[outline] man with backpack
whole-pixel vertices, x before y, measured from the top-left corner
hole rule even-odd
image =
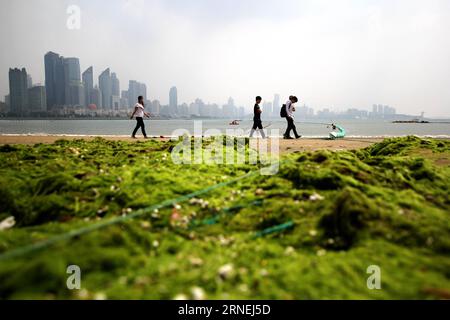
[[[284,139],[295,139],[290,136],[291,129],[293,131],[296,139],[302,138],[300,137],[302,136],[298,134],[296,128],[294,121],[293,113],[295,112],[295,103],[297,103],[299,99],[295,96],[290,96],[289,99],[285,105],[283,105],[280,114],[281,117],[286,118],[287,122],[287,127],[286,131],[284,135]]]

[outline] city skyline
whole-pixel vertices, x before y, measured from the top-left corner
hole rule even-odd
[[[248,110],[242,106],[236,106],[234,99],[230,97],[227,103],[221,106],[216,103],[206,103],[198,97],[189,105],[185,102],[179,104],[177,87],[172,86],[169,91],[169,105],[161,105],[160,100],[148,98],[146,84],[133,80],[129,81],[128,90],[121,90],[119,77],[109,67],[100,73],[97,84],[94,80],[94,67],[91,66],[81,73],[79,57],[66,58],[54,52],[49,51],[44,55],[45,77],[46,86],[34,85],[31,75],[27,73],[25,68],[9,68],[9,77],[10,93],[5,99],[7,108],[0,110],[1,113],[16,116],[65,116],[78,115],[103,116],[108,115],[125,116],[135,103],[138,96],[142,96],[149,109],[154,115],[172,118],[194,117],[217,118],[243,118],[248,116]],[[354,108],[349,108],[343,112],[336,112],[327,108],[316,111],[305,104],[298,107],[299,116],[306,119],[311,118],[391,118],[397,116],[396,109],[386,105],[374,104],[371,111]],[[265,100],[262,105],[266,118],[278,118],[281,105],[280,94],[274,94],[273,101]],[[424,111],[420,117],[424,119]]]
[[[155,101],[159,104],[158,113],[162,115],[172,116],[178,114],[177,110],[187,106],[189,111],[192,104],[197,104],[209,106],[217,105],[220,109],[230,105],[230,100],[234,102],[233,98],[229,97],[227,103],[221,105],[214,102],[208,102],[205,104],[202,99],[198,97],[188,105],[188,102],[178,103],[178,88],[175,86],[170,87],[168,95],[168,103],[160,105],[160,97],[153,97],[154,100],[147,100],[147,85],[134,80],[130,80],[128,90],[121,90],[120,81],[115,72],[111,72],[111,68],[107,68],[103,71],[99,73],[97,84],[94,80],[94,68],[92,65],[82,72],[80,66],[80,59],[75,57],[66,58],[54,52],[50,51],[44,55],[44,70],[47,72],[48,55],[53,59],[59,59],[62,66],[62,72],[61,77],[66,77],[63,81],[58,83],[57,86],[65,85],[64,90],[64,94],[61,99],[64,101],[63,105],[82,105],[87,107],[91,102],[96,105],[98,109],[114,109],[113,102],[113,90],[116,96],[119,105],[115,108],[122,107],[131,108],[137,100],[133,97],[143,95],[146,102],[151,102]],[[312,117],[322,114],[329,114],[334,116],[351,114],[351,111],[357,110],[356,114],[362,114],[368,117],[371,115],[396,115],[396,109],[388,106],[378,105],[380,107],[390,109],[388,112],[374,110],[370,112],[369,108],[365,109],[359,109],[347,106],[339,109],[324,106],[320,109],[315,108],[309,108],[304,101],[300,108],[310,109],[311,112],[302,113],[303,116]],[[270,118],[277,117],[279,112],[274,106],[281,106],[283,101],[279,94],[274,94],[273,100],[265,99],[262,105],[263,109],[271,104]],[[28,88],[38,87],[43,89],[47,96],[50,90],[39,82],[33,84],[32,76],[27,74],[26,79]],[[251,112],[251,105],[236,107],[236,109],[244,108],[245,112],[237,112],[234,114],[227,114],[225,110],[221,117],[243,116]],[[105,97],[100,84],[103,76],[106,77],[107,84],[105,88],[110,87],[110,93]],[[76,94],[80,97],[74,100],[73,97],[66,97],[74,93],[70,86],[70,82],[75,81]],[[51,102],[48,102],[48,97],[43,97],[47,103],[47,108],[51,108]],[[52,77],[46,73],[44,83],[49,83],[47,77]],[[91,80],[91,76],[93,88],[90,90]],[[93,99],[92,95],[97,96],[101,96]],[[196,114],[201,117],[201,111]],[[423,118],[424,111],[420,112]],[[86,91],[86,83],[89,90]],[[162,110],[164,106],[168,110]],[[12,69],[21,69],[19,68],[9,68]],[[186,116],[190,113],[184,113]],[[90,92],[87,96],[86,92]]]
[[[169,104],[167,90],[175,84],[182,89],[178,97],[180,101],[194,101],[197,97],[224,104],[231,95],[238,105],[250,106],[254,96],[271,97],[275,91],[284,99],[294,93],[305,103],[321,108],[328,107],[337,110],[353,106],[370,106],[376,101],[395,106],[399,112],[418,114],[425,110],[429,116],[449,116],[450,94],[447,89],[450,79],[450,9],[450,3],[444,0],[352,1],[263,1],[193,1],[188,4],[179,1],[143,0],[114,0],[107,3],[86,1],[42,1],[6,0],[1,2],[0,19],[4,28],[0,28],[0,39],[7,49],[1,51],[0,95],[8,94],[6,72],[10,66],[25,66],[36,82],[44,83],[41,57],[48,49],[80,58],[82,71],[94,64],[99,72],[111,67],[125,85],[130,79],[139,79],[151,88],[151,96],[159,98],[162,104]],[[81,26],[79,30],[69,30],[66,25],[68,5],[78,5],[81,11]],[[16,19],[22,12],[34,12],[25,19]]]
[[[142,95],[152,113],[172,118],[183,117],[222,117],[227,118],[244,117],[248,114],[245,108],[236,106],[233,97],[229,98],[227,104],[220,106],[215,103],[205,103],[199,98],[190,104],[184,103],[178,104],[178,89],[174,86],[169,89],[169,105],[161,105],[159,100],[147,100],[147,86],[134,80],[130,80],[128,90],[120,90],[120,81],[116,74],[108,68],[99,74],[97,85],[94,80],[94,67],[90,66],[81,74],[80,61],[77,57],[65,58],[54,52],[48,52],[44,57],[44,62],[46,74],[45,79],[47,86],[33,85],[31,75],[27,73],[25,68],[11,68],[9,72],[10,84],[10,94],[6,100],[10,108],[10,114],[17,116],[28,116],[34,114],[49,114],[64,115],[69,106],[69,116],[75,110],[70,107],[76,107],[79,115],[103,111],[126,111],[136,103],[133,97]],[[298,108],[299,114],[303,118],[326,117],[342,117],[365,118],[390,117],[396,115],[396,109],[383,105],[373,105],[373,112],[351,108],[344,112],[336,113],[326,108],[317,112],[304,104]],[[274,94],[273,101],[265,101],[262,105],[266,118],[277,118],[281,103],[279,94]],[[82,107],[86,108],[83,113]],[[50,102],[46,97],[50,97]]]

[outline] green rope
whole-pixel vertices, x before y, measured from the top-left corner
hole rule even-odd
[[[213,190],[221,188],[235,183],[239,181],[256,175],[259,171],[251,171],[246,174],[231,180],[217,184],[195,192],[174,199],[170,199],[143,209],[137,211],[128,215],[122,216],[99,222],[89,226],[70,231],[66,233],[52,237],[48,239],[34,244],[28,245],[14,249],[8,251],[0,254],[0,261],[15,258],[40,250],[47,248],[59,242],[83,235],[103,228],[112,225],[143,216],[156,210],[171,206],[175,204],[184,202],[192,198],[208,193]]]
[[[268,228],[258,232],[253,235],[253,238],[257,238],[264,237],[264,236],[280,232],[291,228],[294,227],[295,223],[293,221],[289,221],[289,222],[279,225]]]
[[[230,215],[241,210],[242,209],[253,205],[255,206],[259,206],[262,204],[263,200],[257,200],[245,205],[238,205],[220,210],[222,211],[217,214],[216,214],[211,217],[200,220],[196,219],[192,220],[189,226],[189,229],[193,229],[200,226],[208,226],[212,225],[217,224],[222,217],[222,216],[226,215]]]

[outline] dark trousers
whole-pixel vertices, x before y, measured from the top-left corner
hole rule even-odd
[[[144,137],[148,137],[147,136],[145,129],[145,125],[142,117],[137,117],[136,120],[137,120],[137,124],[133,132],[132,136],[135,137],[136,134],[139,129],[140,127],[142,131]]]
[[[262,122],[261,120],[254,119],[254,121],[253,128],[251,129],[255,130],[259,129],[261,130],[263,129]]]
[[[285,137],[289,137],[290,135],[291,130],[293,130],[294,134],[296,138],[300,136],[298,134],[296,128],[296,127],[294,123],[294,119],[290,117],[286,117],[288,126],[286,131],[284,135]]]

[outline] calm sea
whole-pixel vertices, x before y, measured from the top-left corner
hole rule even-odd
[[[128,120],[0,120],[0,134],[5,135],[10,134],[33,135],[97,135],[130,136],[136,121]],[[450,123],[408,124],[395,124],[389,121],[377,120],[342,120],[337,123],[346,129],[348,137],[384,137],[414,135],[432,137],[450,138]],[[199,121],[189,120],[145,120],[147,132],[149,136],[165,136],[182,135],[183,131],[193,135],[218,134],[247,135],[252,125],[252,121],[242,121],[239,126],[230,126],[228,120],[203,120]],[[330,130],[325,124],[299,122],[297,126],[299,133],[306,137],[327,137]],[[286,127],[285,120],[262,121],[271,136],[279,135],[283,133]],[[205,132],[208,130],[216,130],[216,132]],[[196,124],[198,131],[193,131]],[[226,130],[239,130],[228,132]]]

